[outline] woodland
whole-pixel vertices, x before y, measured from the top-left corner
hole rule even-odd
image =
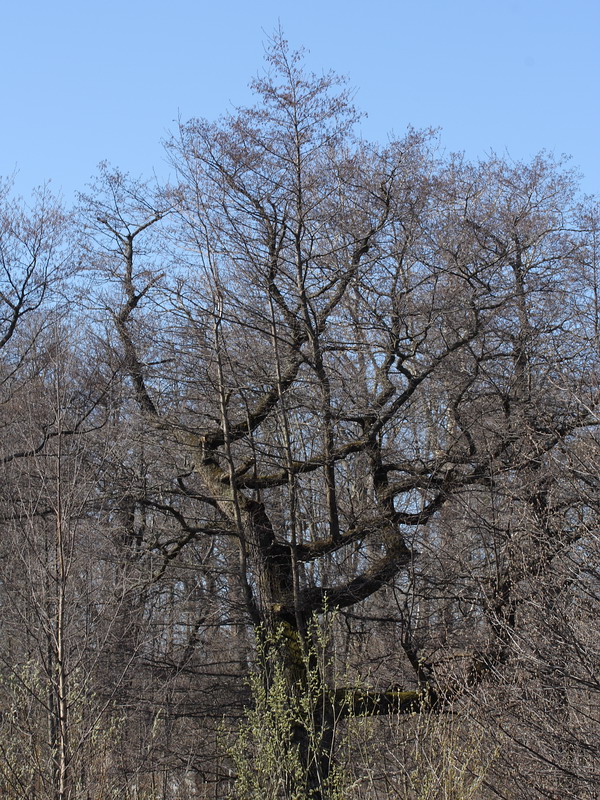
[[[252,84],[256,103],[211,122],[200,118],[183,122],[165,145],[173,177],[169,184],[139,180],[105,163],[71,209],[43,187],[28,201],[15,197],[8,180],[0,187],[0,796],[11,800],[569,800],[600,798],[600,208],[596,199],[582,196],[567,163],[543,152],[528,163],[492,155],[476,163],[442,150],[436,131],[412,130],[383,144],[365,141],[347,84],[333,73],[314,75],[279,36],[268,48],[265,69]]]

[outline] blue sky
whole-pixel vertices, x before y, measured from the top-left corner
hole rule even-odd
[[[470,158],[483,157],[492,150],[518,159],[529,158],[541,149],[568,154],[584,176],[582,187],[586,193],[600,193],[600,3],[596,0],[372,0],[303,0],[299,2],[206,2],[202,0],[103,0],[53,0],[5,0],[0,11],[2,94],[0,136],[0,175],[16,174],[16,190],[23,194],[48,179],[70,201],[104,159],[136,176],[167,173],[161,142],[176,125],[177,117],[203,116],[210,119],[249,100],[248,80],[261,69],[264,40],[280,22],[292,46],[306,46],[308,67],[317,72],[331,68],[348,76],[356,92],[356,105],[369,115],[362,126],[365,137],[385,141],[391,133],[401,134],[407,125],[442,128],[440,143],[449,151],[465,151]]]

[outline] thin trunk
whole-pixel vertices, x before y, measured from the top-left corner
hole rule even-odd
[[[57,414],[59,421],[59,433],[57,437],[56,470],[56,505],[55,512],[56,552],[56,615],[55,622],[56,640],[55,644],[56,676],[56,710],[58,717],[56,729],[57,739],[57,780],[55,790],[57,800],[67,800],[70,794],[69,756],[68,685],[68,677],[66,645],[66,621],[65,617],[66,589],[68,568],[66,556],[66,535],[63,502],[63,469],[62,437],[60,429],[61,421],[60,374],[56,384],[56,394]],[[56,369],[60,371],[60,365]]]

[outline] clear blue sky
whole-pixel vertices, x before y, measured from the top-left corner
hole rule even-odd
[[[572,155],[572,164],[584,173],[583,188],[586,193],[600,193],[600,0],[337,0],[265,1],[147,0],[4,0],[0,14],[2,91],[0,137],[0,176],[17,172],[16,187],[23,195],[48,178],[70,201],[76,189],[82,188],[103,158],[135,175],[166,174],[161,141],[176,125],[177,116],[214,118],[233,105],[249,101],[248,81],[262,66],[263,43],[280,21],[291,44],[308,48],[307,64],[316,72],[330,68],[348,75],[357,92],[356,104],[369,115],[362,128],[368,138],[385,140],[392,131],[400,135],[407,125],[442,127],[441,142],[447,150],[463,150],[474,159],[494,150],[517,159],[528,158],[542,148]]]

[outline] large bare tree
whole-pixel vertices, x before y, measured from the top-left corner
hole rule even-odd
[[[89,216],[103,240],[111,282],[118,285],[111,309],[122,364],[149,438],[166,452],[161,480],[136,501],[150,514],[167,519],[182,531],[161,544],[165,563],[192,541],[208,540],[229,574],[230,591],[256,629],[284,630],[284,658],[292,691],[304,691],[309,620],[327,607],[345,610],[349,620],[392,619],[401,657],[384,687],[334,695],[322,710],[319,751],[311,754],[307,731],[295,731],[306,762],[308,787],[319,796],[329,771],[333,720],[349,712],[377,715],[443,707],[496,674],[514,659],[537,581],[589,536],[589,519],[582,523],[580,499],[586,480],[573,464],[574,452],[594,444],[597,351],[594,345],[590,213],[577,208],[573,176],[547,156],[516,165],[494,157],[479,165],[437,157],[431,135],[416,132],[378,148],[353,136],[357,117],[343,84],[334,75],[306,75],[300,58],[278,37],[269,52],[266,73],[254,82],[258,105],[237,111],[214,123],[191,119],[168,145],[179,182],[153,199],[115,173]]]

